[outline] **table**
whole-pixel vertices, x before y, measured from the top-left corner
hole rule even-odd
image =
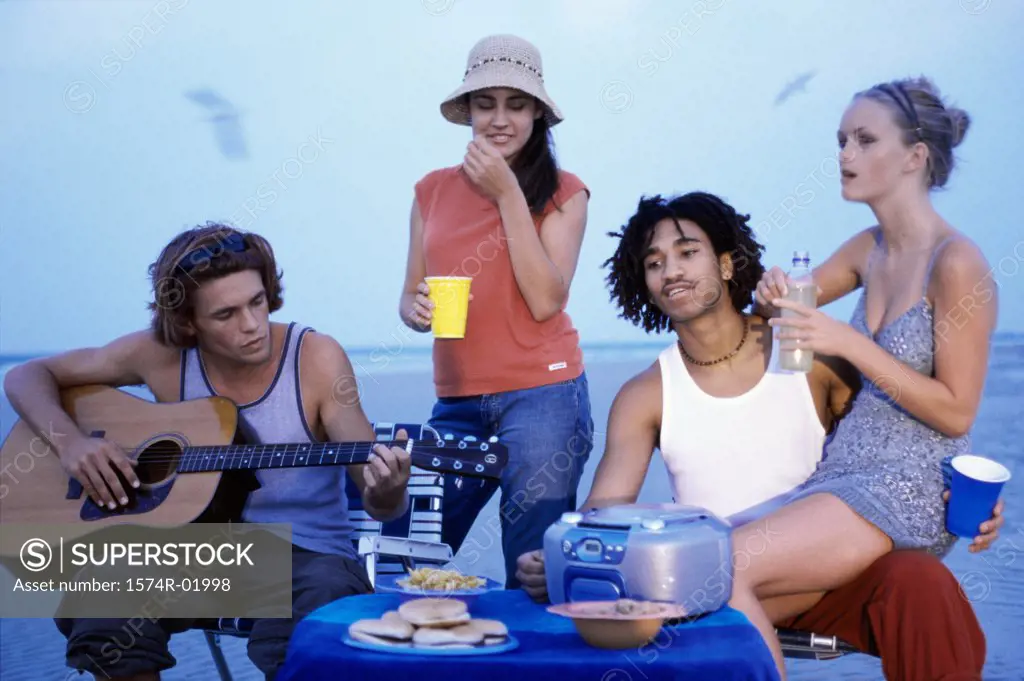
[[[499,590],[483,595],[469,607],[472,617],[501,619],[520,643],[518,648],[501,654],[472,656],[428,656],[388,654],[354,648],[342,643],[349,623],[365,618],[379,618],[385,611],[397,609],[400,603],[397,594],[375,594],[344,597],[309,614],[295,627],[285,664],[276,681],[293,681],[309,679],[412,679],[416,681],[478,681],[569,681],[576,678],[591,681],[729,680],[775,681],[779,678],[767,646],[745,615],[727,607],[694,621],[664,628],[650,644],[626,650],[603,650],[589,646],[578,634],[572,620],[546,612],[545,606],[535,603],[521,590]]]

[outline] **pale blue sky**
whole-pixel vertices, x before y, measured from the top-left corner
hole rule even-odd
[[[585,343],[644,340],[609,304],[600,265],[615,245],[605,234],[628,218],[641,194],[702,189],[722,194],[761,226],[769,264],[785,264],[794,248],[807,248],[817,262],[872,219],[866,206],[842,202],[835,174],[835,127],[853,92],[889,78],[925,73],[974,118],[949,189],[936,199],[945,216],[980,242],[1002,287],[1001,330],[1024,330],[1024,232],[1019,219],[1024,67],[1024,3],[1007,0],[946,0],[746,3],[735,0],[630,3],[607,0],[537,0],[500,3],[481,0],[400,0],[358,3],[299,0],[295,2],[18,0],[0,3],[0,206],[2,293],[1,353],[28,353],[101,343],[148,323],[146,266],[175,231],[209,219],[231,219],[270,238],[285,272],[286,306],[276,319],[307,322],[351,347],[376,347],[401,328],[396,311],[404,268],[413,182],[435,167],[461,162],[469,132],[440,118],[438,102],[459,84],[469,48],[486,33],[511,32],[527,37],[542,50],[548,90],[568,119],[554,130],[561,164],[587,181],[593,193],[588,230],[569,308]],[[217,91],[240,109],[248,158],[233,161],[220,154],[204,112],[183,93],[201,87]],[[806,89],[778,107],[774,98],[791,78],[816,70]],[[854,301],[848,298],[829,310],[846,319]],[[428,335],[411,341],[427,347]]]

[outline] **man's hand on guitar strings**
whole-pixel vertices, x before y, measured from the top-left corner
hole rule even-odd
[[[81,483],[85,492],[98,506],[116,509],[118,503],[124,505],[128,504],[129,499],[118,473],[134,488],[138,488],[140,483],[133,467],[136,462],[128,457],[116,444],[101,438],[85,437],[69,444],[61,456],[61,461],[69,475]]]
[[[388,448],[383,445],[375,445],[368,462],[362,469],[366,488],[366,495],[373,501],[372,505],[383,510],[396,506],[402,502],[409,479],[411,468],[411,458],[408,452],[399,447]],[[396,435],[396,440],[404,440],[409,437],[403,428]]]

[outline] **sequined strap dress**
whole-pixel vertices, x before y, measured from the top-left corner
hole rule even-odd
[[[825,445],[823,460],[811,476],[794,494],[791,500],[823,492],[833,494],[890,537],[896,549],[924,549],[940,557],[949,552],[957,538],[945,531],[945,503],[941,497],[945,487],[943,466],[951,457],[969,451],[969,435],[949,438],[918,419],[896,403],[900,390],[925,376],[933,376],[935,341],[933,327],[933,310],[925,295],[936,256],[945,244],[945,240],[935,249],[927,267],[921,299],[897,318],[882,327],[873,335],[866,322],[866,289],[862,292],[850,324],[907,366],[894,362],[892,374],[872,383],[861,375],[862,385],[852,407]]]

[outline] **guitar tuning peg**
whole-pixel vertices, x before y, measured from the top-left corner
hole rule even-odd
[[[444,435],[444,440],[449,441],[455,440],[453,434],[449,433],[448,433]]]
[[[474,436],[465,436],[463,439],[464,442],[476,442],[477,438]]]
[[[496,436],[491,436],[487,441],[493,444],[498,442],[498,437]]]

